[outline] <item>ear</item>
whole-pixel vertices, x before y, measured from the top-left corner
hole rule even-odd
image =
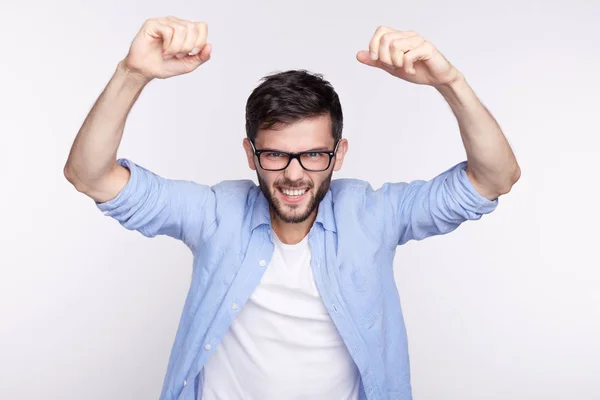
[[[348,150],[348,141],[345,139],[341,139],[338,145],[336,154],[335,159],[334,167],[334,171],[339,171],[341,168],[346,154]]]
[[[252,146],[248,138],[244,138],[243,141],[243,147],[245,151],[248,163],[249,168],[253,170],[256,170],[255,160],[254,153]]]

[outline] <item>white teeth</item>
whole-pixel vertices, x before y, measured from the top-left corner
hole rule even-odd
[[[288,196],[299,196],[303,195],[306,191],[306,189],[302,190],[295,190],[281,189],[284,194]]]

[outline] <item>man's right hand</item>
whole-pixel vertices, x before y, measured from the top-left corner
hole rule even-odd
[[[129,71],[137,74],[149,81],[155,78],[164,79],[174,76],[189,73],[205,62],[209,60],[212,46],[207,44],[208,26],[205,22],[191,22],[170,16],[165,18],[148,19],[142,26],[131,44],[129,52],[123,62],[123,66]]]

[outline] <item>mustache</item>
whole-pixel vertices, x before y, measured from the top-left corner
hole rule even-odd
[[[298,189],[307,188],[312,189],[314,185],[312,183],[308,182],[298,181],[294,182],[289,180],[283,180],[281,181],[273,183],[275,187],[283,187],[291,189]]]

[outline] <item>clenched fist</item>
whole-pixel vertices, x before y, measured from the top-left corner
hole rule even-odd
[[[435,46],[413,31],[401,31],[385,26],[379,26],[375,32],[369,44],[369,51],[359,51],[356,56],[361,63],[381,69],[397,77],[410,82],[438,87],[451,84],[462,77],[461,73],[441,54]]]
[[[210,59],[212,46],[207,43],[208,25],[203,22],[191,22],[171,16],[164,18],[149,19],[144,23],[134,39],[127,55],[123,62],[125,68],[132,72],[139,74],[149,81],[155,78],[163,79],[191,72],[199,66]]]

